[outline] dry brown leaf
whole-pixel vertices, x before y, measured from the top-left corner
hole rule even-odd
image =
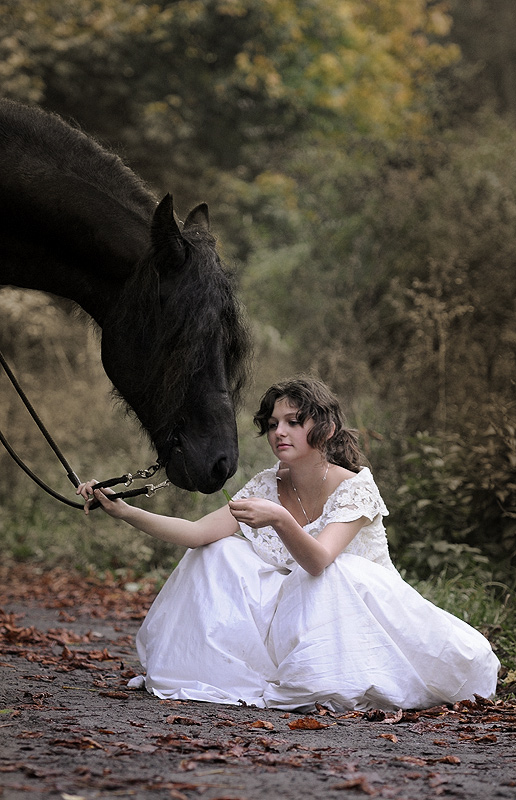
[[[393,760],[413,764],[419,766],[423,766],[427,765],[428,761],[424,758],[413,756],[398,756]]]
[[[171,724],[194,725],[199,725],[202,724],[193,718],[185,716],[179,715],[169,715],[165,720],[166,723]]]
[[[383,734],[380,734],[378,738],[383,738],[388,740],[394,743],[398,743],[398,739],[396,735],[391,733],[387,733]]]
[[[386,714],[383,710],[379,709],[371,709],[371,710],[364,712],[364,719],[368,721],[375,722],[382,722],[386,719]]]
[[[459,741],[470,741],[486,743],[495,743],[498,741],[498,737],[494,734],[483,734],[475,736],[476,735],[465,735],[461,733],[459,737]]]
[[[105,750],[104,746],[90,737],[83,737],[79,739],[56,739],[51,742],[54,745],[71,749],[77,749],[81,750],[94,749]]]
[[[356,777],[330,787],[334,790],[349,790],[353,789],[361,791],[371,796],[377,794],[376,790],[369,784],[365,776],[358,776]]]
[[[294,720],[288,723],[288,727],[292,730],[316,730],[325,729],[331,726],[320,722],[314,718],[310,717],[305,717],[303,718]]]
[[[391,715],[386,715],[383,721],[384,724],[395,724],[402,721],[403,715],[403,709],[399,709]]]
[[[451,755],[448,755],[441,758],[433,760],[433,763],[444,763],[453,764],[457,765],[461,763],[461,759],[459,757]]]
[[[260,720],[256,720],[256,721],[250,724],[249,727],[252,728],[264,728],[268,730],[274,730],[274,726],[270,721]]]
[[[119,752],[116,752],[115,755],[124,754],[128,751],[132,751],[140,753],[148,753],[150,754],[155,752],[157,748],[153,745],[149,744],[134,744],[122,741],[119,741],[113,744],[115,747],[119,748]]]

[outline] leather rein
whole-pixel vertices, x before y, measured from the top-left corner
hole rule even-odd
[[[68,478],[76,489],[81,482],[43,423],[18,382],[0,350],[0,363],[11,383],[47,442],[64,468]],[[70,500],[50,487],[30,469],[15,451],[0,430],[0,441],[16,463],[37,485],[54,498],[67,505],[82,510],[84,505]],[[96,484],[94,488],[103,488],[123,484],[127,487],[131,485],[135,479],[142,479],[151,478],[163,466],[158,462],[145,469],[138,470],[133,474],[127,473],[119,477],[107,479]],[[118,492],[107,496],[112,499],[135,497],[144,494],[149,498],[158,490],[170,485],[170,481],[166,480],[156,485],[150,484],[137,488]],[[100,505],[96,500],[89,507],[94,508]]]

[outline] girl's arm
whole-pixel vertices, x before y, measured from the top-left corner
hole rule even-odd
[[[130,505],[119,499],[115,501],[108,499],[113,490],[105,489],[95,489],[95,482],[91,481],[78,487],[77,494],[81,494],[87,501],[85,505],[85,513],[89,514],[90,510],[89,505],[93,499],[97,500],[105,511],[111,516],[124,521],[141,531],[163,541],[191,548],[201,546],[236,533],[239,529],[238,524],[226,505],[196,521],[192,521],[153,513]]]
[[[319,575],[345,549],[360,530],[369,521],[365,516],[347,523],[329,523],[316,538],[307,533],[296,521],[287,509],[273,502],[255,497],[229,502],[229,508],[236,520],[255,528],[269,525],[273,527],[292,556],[306,571],[315,576]]]

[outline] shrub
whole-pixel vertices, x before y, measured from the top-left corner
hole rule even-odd
[[[447,567],[452,573],[476,571],[487,576],[492,568],[498,578],[511,580],[511,561],[515,556],[516,512],[516,443],[515,428],[510,419],[511,408],[499,408],[493,411],[492,423],[484,430],[470,429],[470,437],[466,440],[455,435],[432,436],[421,432],[407,441],[400,472],[401,482],[391,502],[392,512],[389,521],[389,536],[397,563],[423,580]]]

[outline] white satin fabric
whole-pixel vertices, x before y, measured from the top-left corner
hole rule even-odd
[[[159,697],[236,704],[241,701],[261,707],[308,711],[318,702],[334,710],[418,708],[494,694],[499,663],[487,640],[470,626],[425,600],[392,569],[346,551],[318,577],[311,576],[295,563],[291,570],[268,563],[254,550],[251,541],[234,536],[187,552],[157,597],[137,637],[137,649],[146,673],[146,689]]]

